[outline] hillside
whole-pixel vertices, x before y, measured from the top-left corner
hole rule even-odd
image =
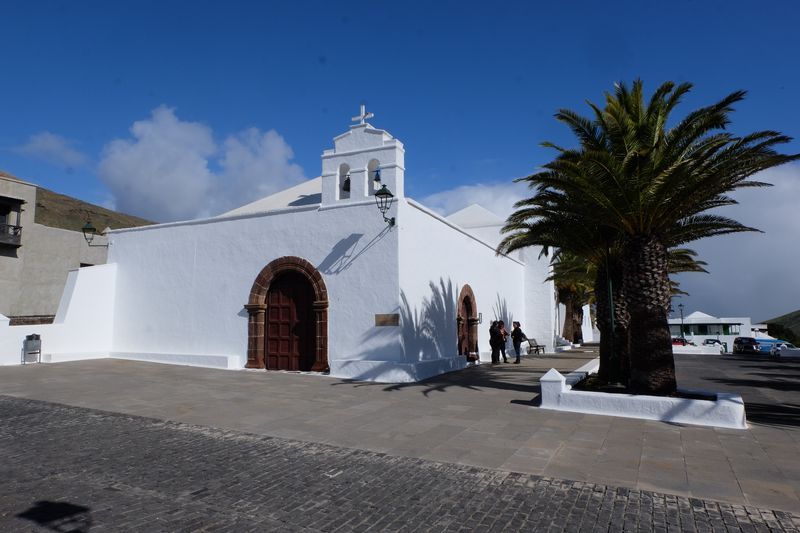
[[[795,311],[775,318],[762,321],[770,326],[769,331],[771,335],[778,336],[794,342],[800,342],[800,309]],[[779,328],[774,328],[775,324]]]
[[[75,231],[80,231],[88,219],[100,232],[107,227],[115,229],[148,225],[155,223],[138,217],[117,212],[42,188],[37,186],[35,222],[42,225]]]
[[[762,321],[763,323],[772,324],[779,324],[792,330],[800,333],[800,309],[795,311],[781,316],[766,320]]]

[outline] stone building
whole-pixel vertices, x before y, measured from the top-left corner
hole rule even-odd
[[[95,222],[104,222],[118,228],[128,223],[141,224],[147,221],[122,215],[43,189],[0,171],[0,314],[11,319],[12,324],[50,323],[56,313],[69,270],[106,263],[108,249],[105,245],[105,237],[99,236],[93,246],[89,246],[80,230],[87,216],[95,216]]]

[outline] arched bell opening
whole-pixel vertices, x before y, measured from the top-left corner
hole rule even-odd
[[[369,161],[367,168],[367,181],[365,191],[368,191],[367,195],[374,196],[375,192],[380,189],[382,185],[382,181],[380,167],[380,163],[376,158]]]
[[[337,185],[338,197],[340,199],[346,199],[350,198],[351,192],[351,177],[350,166],[344,163],[339,166]]]

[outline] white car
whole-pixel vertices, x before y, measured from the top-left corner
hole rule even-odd
[[[770,353],[772,357],[780,357],[780,352],[783,347],[785,347],[788,349],[797,349],[793,344],[786,342],[781,343],[775,343],[771,348]]]

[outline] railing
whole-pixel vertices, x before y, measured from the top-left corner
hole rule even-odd
[[[22,227],[8,224],[0,224],[0,245],[21,246],[21,235]]]

